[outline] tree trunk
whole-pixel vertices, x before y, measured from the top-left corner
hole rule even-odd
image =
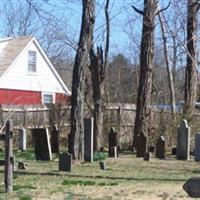
[[[137,139],[139,136],[143,137],[147,135],[148,127],[149,108],[151,95],[152,83],[152,75],[153,65],[152,65],[154,53],[154,39],[155,19],[157,7],[157,4],[155,0],[144,0],[143,22],[143,26],[141,43],[140,60],[140,74],[138,91],[137,96],[137,106],[135,122],[134,131],[134,135],[133,146],[137,148]]]
[[[176,105],[175,96],[175,92],[174,87],[173,76],[171,68],[169,64],[169,60],[167,46],[167,39],[165,35],[165,29],[162,19],[161,13],[158,14],[158,15],[161,28],[163,44],[164,46],[164,54],[167,70],[168,76],[168,80],[170,92],[170,100],[172,116],[173,122],[175,119],[175,103]]]
[[[187,25],[187,62],[185,74],[185,101],[184,114],[186,118],[186,119],[191,120],[192,115],[191,117],[193,111],[195,107],[196,98],[197,82],[197,31],[197,13],[199,6],[199,4],[197,0],[188,0],[188,4]]]
[[[82,0],[82,6],[83,4],[82,13],[82,22],[79,41],[77,50],[75,60],[73,71],[72,87],[71,108],[71,128],[70,133],[68,139],[68,143],[69,151],[72,155],[74,159],[83,159],[84,153],[84,146],[83,142],[84,138],[84,125],[83,121],[84,113],[84,96],[85,78],[85,74],[84,74],[88,59],[89,52],[92,42],[92,38],[95,19],[95,0]]]

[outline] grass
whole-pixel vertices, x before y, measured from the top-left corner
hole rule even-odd
[[[191,160],[189,161],[184,161],[176,160],[174,157],[170,156],[165,160],[160,160],[153,157],[149,162],[144,162],[142,158],[136,158],[135,155],[129,154],[120,155],[118,159],[108,158],[105,161],[109,170],[99,170],[99,162],[89,163],[79,163],[73,164],[72,172],[58,172],[58,155],[54,155],[54,160],[50,162],[38,162],[33,159],[35,154],[30,150],[27,152],[21,152],[15,151],[16,160],[22,160],[26,162],[29,167],[25,170],[18,170],[14,173],[14,177],[13,181],[14,185],[14,190],[12,194],[6,194],[4,191],[4,181],[3,166],[0,167],[0,199],[22,199],[26,200],[33,199],[60,199],[64,200],[81,199],[99,199],[147,199],[149,200],[166,199],[170,200],[175,199],[190,199],[182,188],[183,185],[188,178],[200,176],[199,164]]]

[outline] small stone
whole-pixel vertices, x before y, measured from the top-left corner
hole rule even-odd
[[[151,152],[145,152],[144,157],[144,161],[149,161],[151,157]]]
[[[26,168],[26,164],[23,162],[18,162],[18,169],[20,169],[25,170]]]
[[[106,170],[106,167],[105,162],[101,161],[102,162],[99,162],[100,169],[102,170]]]
[[[190,197],[195,198],[199,198],[200,196],[200,178],[196,177],[195,177],[188,179],[184,185],[183,184],[183,189],[187,192]]]

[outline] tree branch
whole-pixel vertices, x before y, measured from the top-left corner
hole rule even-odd
[[[156,15],[157,15],[162,12],[166,10],[170,7],[171,3],[171,2],[170,0],[167,6],[167,7],[164,8],[157,11]]]
[[[144,12],[143,11],[138,9],[134,6],[131,6],[136,12],[142,15],[144,15]]]

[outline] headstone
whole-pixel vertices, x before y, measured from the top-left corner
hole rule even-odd
[[[19,129],[19,150],[24,151],[26,151],[27,147],[26,145],[27,141],[26,129]]]
[[[173,147],[172,150],[172,155],[176,155],[176,147]]]
[[[147,137],[143,135],[139,135],[141,136],[138,136],[137,143],[137,152],[136,156],[139,157],[144,157],[145,152],[147,152],[147,147],[148,149],[147,142],[148,144],[147,139]]]
[[[160,136],[157,141],[156,146],[156,157],[162,159],[166,158],[165,157],[165,140],[164,136]]]
[[[86,161],[93,162],[93,130],[94,132],[93,127],[93,118],[86,118],[88,119],[84,119],[84,160]]]
[[[103,145],[100,149],[100,152],[104,152],[104,148]]]
[[[72,155],[69,153],[62,153],[59,158],[59,171],[71,172],[72,166]]]
[[[194,177],[189,179],[188,179],[184,185],[183,184],[183,188],[187,193],[190,197],[195,198],[200,198],[200,178],[198,177]]]
[[[51,151],[50,142],[49,133],[47,128],[33,128],[35,129],[31,129],[34,145],[36,161],[37,160],[47,161],[52,160],[52,155]]]
[[[118,157],[117,148],[116,146],[112,146],[110,149],[110,157],[118,158],[116,157]]]
[[[51,133],[51,147],[52,153],[59,153],[59,132],[60,132],[57,126],[55,124],[52,128]]]
[[[109,149],[109,153],[108,151],[109,155],[107,156],[112,157],[111,147],[116,146],[117,146],[117,133],[113,127],[109,130],[111,131],[108,133],[108,137]]]
[[[153,144],[152,143],[149,147],[149,152],[154,153],[155,151],[155,145]]]
[[[195,154],[194,152],[195,157],[195,161],[198,161],[199,163],[200,159],[200,133],[197,133],[195,136]]]
[[[188,125],[186,120],[184,118],[181,122],[180,126],[178,127],[177,134],[177,150],[176,155],[177,159],[182,160],[189,160],[190,152],[190,127]]]
[[[101,161],[102,162],[99,162],[100,169],[102,170],[106,170],[106,167],[105,162]]]
[[[150,161],[151,156],[151,152],[146,152],[144,155],[144,161]]]

